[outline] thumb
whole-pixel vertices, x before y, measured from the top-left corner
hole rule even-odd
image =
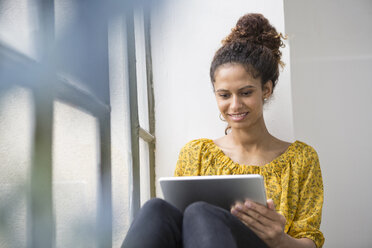
[[[267,202],[267,207],[270,209],[275,211],[275,205],[272,199],[268,199]]]

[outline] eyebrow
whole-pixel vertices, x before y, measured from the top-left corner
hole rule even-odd
[[[246,89],[250,88],[248,89],[254,88],[256,87],[252,85],[248,85],[248,86],[243,87],[239,89],[238,90],[238,91],[242,91],[242,90]],[[219,89],[214,92],[225,92],[230,90],[223,89]]]

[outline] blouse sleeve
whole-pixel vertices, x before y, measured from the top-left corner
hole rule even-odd
[[[181,149],[174,174],[174,176],[195,176],[199,175],[200,167],[201,154],[201,150],[204,143],[200,140],[193,140],[188,143]]]
[[[308,238],[314,241],[314,242],[318,248],[322,247],[324,242],[324,237],[320,229],[319,231],[321,220],[323,201],[323,184],[320,166],[318,156],[316,152],[312,147],[304,148],[303,156],[302,169],[299,180],[299,203],[293,222],[288,234],[296,238]]]

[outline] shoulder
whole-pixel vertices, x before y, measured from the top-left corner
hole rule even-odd
[[[198,139],[190,141],[184,145],[180,152],[176,167],[175,176],[195,176],[200,175],[203,166],[208,164],[212,161],[211,156],[214,144],[213,140],[202,138],[204,139]]]
[[[318,156],[317,152],[316,151],[313,147],[309,145],[304,142],[298,140],[293,143],[292,143],[288,149],[288,153],[297,158],[303,158],[301,159],[312,158],[317,158]]]
[[[309,145],[304,142],[297,140],[291,144],[288,148],[286,152],[284,152],[280,158],[281,163],[282,167],[280,168],[290,168],[293,173],[301,174],[313,169],[319,167],[319,160],[318,155],[316,151],[313,147]]]
[[[313,176],[321,178],[321,172],[318,155],[315,149],[311,146],[305,143],[300,141],[295,141],[291,146],[292,159],[293,159],[292,169],[301,176],[301,178],[313,177]]]
[[[198,139],[192,140],[185,144],[181,150],[181,152],[190,151],[198,151],[202,150],[207,149],[213,145],[213,140],[205,138],[202,138]]]
[[[213,157],[217,156],[220,152],[219,148],[216,146],[213,140],[205,138],[200,138],[202,139],[197,139],[190,141],[184,145],[179,154],[179,159],[187,160],[194,159],[198,160],[199,162],[203,162],[212,160]]]

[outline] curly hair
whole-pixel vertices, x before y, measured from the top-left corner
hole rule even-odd
[[[271,79],[274,88],[277,82],[279,75],[279,67],[283,67],[284,64],[281,60],[282,52],[278,49],[285,46],[282,40],[287,38],[277,31],[262,14],[250,13],[241,17],[234,28],[232,28],[231,32],[222,42],[222,46],[215,54],[211,64],[210,73],[210,77],[213,84],[215,81],[215,73],[219,66],[230,63],[237,63],[243,65],[247,71],[255,78],[260,77],[262,86]]]

